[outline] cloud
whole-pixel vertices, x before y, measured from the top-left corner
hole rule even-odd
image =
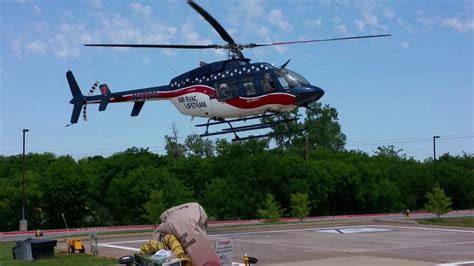
[[[211,40],[201,37],[199,33],[198,32],[194,30],[193,23],[189,22],[182,25],[181,26],[181,32],[185,38],[186,42],[189,44],[211,44]]]
[[[454,17],[456,18],[442,18],[440,24],[443,26],[447,27],[452,28],[460,32],[474,31],[474,19],[464,20],[463,22],[461,19]]]
[[[238,11],[239,10],[243,12],[244,12],[246,16],[253,17],[258,17],[263,16],[264,11],[264,7],[259,0],[248,0],[246,1],[239,1]]]
[[[355,25],[359,31],[364,31],[374,29],[378,30],[387,31],[388,27],[382,23],[380,18],[384,18],[391,19],[395,18],[395,14],[393,10],[383,5],[382,2],[373,0],[363,0],[361,1],[350,1],[344,2],[347,8],[356,8],[360,17],[355,19],[354,22]]]
[[[336,16],[332,18],[332,20],[333,22],[338,24],[342,23],[342,19],[338,16]]]
[[[152,13],[152,9],[148,6],[143,5],[140,3],[133,2],[135,3],[130,3],[130,7],[133,11],[138,13],[138,14],[143,16],[145,17],[149,17]]]
[[[268,20],[271,24],[275,25],[284,31],[287,32],[291,31],[293,27],[291,23],[283,18],[283,13],[281,10],[277,9],[272,9],[274,10],[271,10],[268,16]]]
[[[35,40],[35,41],[28,43],[25,44],[25,49],[31,52],[36,54],[39,53],[45,53],[47,48],[47,44],[42,41],[38,40]]]
[[[406,49],[410,48],[410,46],[407,42],[404,42],[400,43],[400,45],[401,47]]]
[[[348,31],[347,27],[345,26],[347,25],[342,24],[340,25],[338,25],[337,28],[341,33],[347,33]]]
[[[386,18],[392,19],[395,15],[395,14],[391,9],[387,8],[385,8],[383,12],[383,13]]]
[[[377,16],[370,14],[364,14],[363,17],[365,24],[369,25],[376,26],[378,25],[378,21]]]
[[[320,0],[319,3],[321,7],[325,7],[330,6],[331,2],[331,0]]]
[[[89,3],[89,7],[93,8],[91,9],[97,10],[101,8],[102,6],[102,1],[100,0],[89,0],[88,3]]]
[[[321,27],[322,24],[321,19],[306,19],[305,22],[305,27],[310,28],[316,28]]]
[[[355,24],[357,29],[359,30],[357,31],[362,31],[360,32],[364,31],[365,27],[365,23],[361,20],[357,20],[359,19],[355,20],[354,19],[354,24]]]
[[[33,40],[35,41],[28,40],[23,36],[15,38],[11,43],[12,47],[12,48],[15,53],[20,56],[24,55],[25,53],[34,54],[44,54],[48,49],[48,44],[43,41],[39,40]]]
[[[407,31],[411,33],[415,33],[416,31],[414,27],[412,26],[407,22],[401,19],[397,19],[396,23],[406,30]]]
[[[474,31],[474,18],[464,19],[456,17],[449,18],[437,17],[427,17],[423,11],[419,11],[415,14],[417,14],[417,21],[421,23],[422,26],[427,27],[433,27],[440,26],[450,28],[455,30],[459,32],[465,32]]]
[[[75,58],[79,57],[82,46],[82,44],[86,43],[90,43],[95,39],[84,24],[74,24],[64,23],[59,25],[58,29],[52,37],[50,41],[51,50],[56,57],[63,59],[71,58]]]
[[[267,27],[263,26],[259,26],[259,27],[256,32],[257,36],[261,38],[263,38],[268,37],[268,36],[270,32],[270,31]]]
[[[59,58],[65,59],[70,58],[75,58],[79,56],[80,55],[80,51],[78,46],[73,43],[70,42],[66,35],[62,34],[57,34],[53,39],[55,43],[55,47],[53,47],[53,54]]]
[[[436,23],[434,19],[426,17],[423,11],[418,11],[417,14],[417,18],[416,18],[418,22],[420,22],[423,26],[427,26],[429,27],[435,25]]]
[[[32,7],[35,13],[39,15],[42,13],[42,12],[39,6],[35,4],[33,4]]]
[[[191,22],[187,22],[180,27],[181,32],[180,35],[184,36],[186,44],[194,44],[201,45],[212,44],[212,40],[202,37],[198,32],[194,30],[194,26]],[[212,51],[219,56],[225,56],[225,54],[224,50],[220,49],[213,49]]]

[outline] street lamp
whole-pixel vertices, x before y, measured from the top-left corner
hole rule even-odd
[[[29,132],[29,129],[23,129],[23,147],[22,166],[22,218],[19,223],[20,231],[27,231],[28,225],[27,226],[27,221],[25,218],[25,167],[26,169],[25,160],[25,136],[26,132]]]
[[[435,162],[436,160],[436,142],[435,140],[441,137],[439,136],[433,136],[433,158]]]

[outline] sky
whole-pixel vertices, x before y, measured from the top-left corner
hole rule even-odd
[[[262,61],[280,65],[290,58],[289,68],[301,74],[312,84],[324,89],[326,93],[320,101],[337,109],[342,130],[347,137],[347,149],[372,153],[379,146],[393,145],[409,157],[424,160],[433,156],[432,136],[441,136],[436,141],[436,155],[474,153],[474,68],[474,1],[418,0],[364,1],[330,0],[313,1],[295,0],[235,0],[221,1],[199,0],[198,4],[215,17],[238,43],[291,41],[375,34],[392,34],[392,37],[259,48],[244,50],[244,54],[255,62]],[[138,117],[130,117],[132,103],[110,104],[105,112],[98,112],[96,105],[88,105],[88,121],[65,127],[69,122],[72,110],[71,95],[65,76],[66,71],[72,70],[85,95],[96,80],[107,83],[112,92],[168,84],[173,77],[197,67],[200,61],[212,62],[227,59],[222,50],[123,49],[84,47],[83,43],[216,44],[224,43],[212,27],[183,0],[154,1],[58,0],[1,0],[0,5],[1,54],[0,61],[0,155],[13,155],[22,153],[22,129],[27,128],[26,152],[51,152],[59,155],[70,154],[76,158],[97,155],[107,156],[134,146],[148,148],[155,153],[164,153],[164,135],[170,135],[174,123],[182,140],[190,134],[203,132],[194,126],[207,120],[181,115],[169,101],[147,102]]]

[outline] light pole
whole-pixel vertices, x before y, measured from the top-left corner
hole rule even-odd
[[[25,161],[25,136],[26,132],[29,132],[29,129],[23,129],[23,146],[22,165],[22,218],[19,223],[20,231],[27,231],[28,225],[27,226],[27,221],[25,218],[25,170],[26,166]]]
[[[440,136],[433,136],[433,171],[434,177],[436,180],[436,139],[440,138]]]
[[[436,160],[436,142],[435,140],[441,137],[439,136],[433,136],[433,158],[435,162]]]

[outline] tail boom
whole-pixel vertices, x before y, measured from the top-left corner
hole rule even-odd
[[[66,76],[73,98],[69,102],[74,105],[70,121],[70,124],[74,124],[78,122],[81,110],[84,106],[84,112],[85,114],[85,106],[88,104],[99,104],[99,111],[105,111],[109,103],[128,102],[134,102],[133,108],[130,116],[138,116],[143,106],[145,101],[154,100],[162,100],[169,99],[167,90],[170,87],[166,86],[160,86],[112,93],[106,84],[99,85],[101,95],[91,96],[97,84],[94,84],[90,91],[88,96],[83,95],[77,83],[72,71],[67,71]],[[84,114],[84,119],[87,116]]]

